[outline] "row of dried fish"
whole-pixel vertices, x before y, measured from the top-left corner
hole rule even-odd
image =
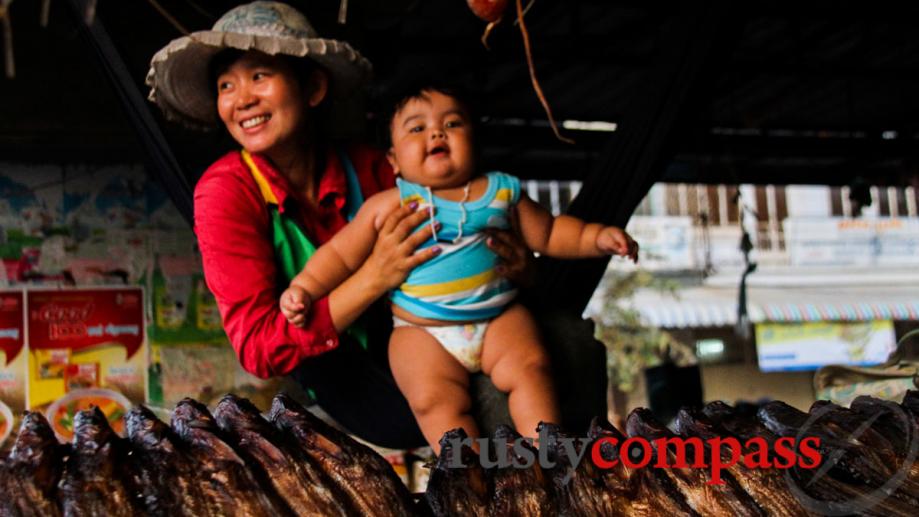
[[[678,415],[672,432],[645,409],[633,410],[626,424],[627,435],[605,421],[594,420],[586,437],[578,440],[550,423],[541,427],[541,452],[529,446],[510,428],[501,428],[493,441],[514,462],[485,468],[474,450],[462,444],[462,431],[451,431],[441,440],[442,452],[432,470],[424,507],[418,507],[384,458],[326,424],[284,395],[276,396],[267,419],[247,400],[227,395],[211,414],[205,406],[188,398],[176,406],[169,426],[143,407],[133,408],[126,417],[127,439],[118,438],[99,409],[80,412],[76,418],[73,443],[59,444],[46,420],[39,413],[27,413],[11,453],[0,465],[0,516],[62,515],[413,515],[431,510],[437,515],[573,515],[753,515],[799,516],[826,514],[912,515],[919,500],[919,392],[908,392],[901,405],[861,396],[847,408],[817,401],[807,414],[776,400],[751,412],[716,402],[699,409],[684,408]],[[821,463],[814,468],[749,468],[728,450],[712,447],[708,440],[732,438],[743,444],[758,439],[768,457],[777,458],[782,440],[818,437]],[[671,468],[629,467],[614,444],[624,444],[629,437],[645,438],[655,459],[664,458]],[[709,469],[678,466],[675,438],[684,438],[687,457],[695,457],[695,446],[704,458],[720,455],[724,484],[712,484]],[[543,469],[537,456],[554,466]],[[583,451],[596,451],[597,459]]]
[[[517,465],[483,468],[479,455],[466,445],[458,445],[465,436],[461,431],[450,431],[441,441],[441,454],[432,470],[426,498],[435,515],[512,516],[562,515],[581,516],[669,516],[726,515],[777,516],[842,515],[915,515],[919,496],[919,392],[910,391],[901,404],[859,396],[848,409],[820,400],[805,413],[777,400],[748,411],[715,401],[700,409],[683,408],[674,422],[675,433],[657,421],[648,409],[636,409],[628,416],[625,434],[605,421],[594,420],[582,445],[592,452],[595,445],[601,461],[592,461],[590,453],[571,455],[573,437],[552,425],[543,426],[545,456],[553,466],[545,469],[531,459],[536,450],[523,451],[526,442],[511,446],[519,435],[507,428],[500,429],[493,443],[504,444]],[[767,459],[780,457],[776,445],[808,437],[819,438],[819,464],[812,468],[749,468],[743,461],[732,463],[731,451],[721,447],[712,451],[710,439],[731,437],[745,445],[752,439],[763,445]],[[722,465],[732,464],[721,473],[724,484],[712,484],[707,468],[677,467],[675,438],[681,438],[692,459],[694,444],[702,446],[705,459],[719,453]],[[663,457],[671,468],[654,468],[655,461],[642,468],[629,468],[622,460],[605,469],[622,455],[612,444],[622,444],[630,437],[645,438],[655,459]],[[455,468],[459,458],[466,468]],[[494,451],[490,451],[489,462],[495,459]]]
[[[74,438],[71,444],[59,444],[43,415],[27,412],[9,457],[0,465],[0,516],[104,516],[161,515],[191,516],[360,515],[399,516],[417,514],[412,497],[383,457],[318,419],[284,394],[276,396],[267,419],[248,400],[229,395],[222,399],[212,414],[199,402],[187,398],[176,406],[169,426],[143,406],[134,407],[126,416],[127,439],[122,439],[112,430],[98,407],[75,415]]]

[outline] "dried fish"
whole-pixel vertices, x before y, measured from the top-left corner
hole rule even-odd
[[[212,416],[204,405],[192,399],[186,398],[179,402],[173,413],[171,427],[189,448],[192,459],[195,463],[199,478],[203,480],[200,487],[213,513],[251,517],[285,515],[290,513],[283,505],[276,502],[277,497],[270,489],[259,485],[243,461],[230,446],[219,437],[219,430]]]
[[[908,390],[903,399],[901,404],[904,409],[911,414],[916,421],[919,422],[919,391],[915,390]]]
[[[0,459],[0,516],[110,516],[153,515],[199,516],[350,515],[404,516],[431,513],[437,516],[458,515],[674,516],[737,515],[797,517],[819,514],[905,517],[914,515],[919,496],[919,392],[909,392],[901,404],[860,396],[847,408],[820,400],[806,414],[781,402],[738,408],[712,402],[700,410],[685,408],[678,413],[675,435],[644,409],[633,410],[628,419],[629,436],[646,440],[647,463],[622,450],[629,438],[603,419],[594,419],[585,439],[578,439],[553,424],[540,424],[541,451],[507,427],[500,427],[494,438],[482,444],[482,458],[465,442],[466,436],[459,428],[444,434],[440,455],[431,471],[425,499],[428,508],[418,508],[385,458],[319,419],[284,395],[276,396],[267,420],[250,401],[229,395],[222,399],[212,417],[205,406],[189,398],[177,404],[169,427],[145,407],[134,407],[126,416],[127,441],[117,436],[98,407],[76,414],[73,444],[59,444],[45,418],[37,413],[27,413],[9,457]],[[709,440],[734,438],[747,454],[757,445],[756,468],[736,460],[739,451],[713,445]],[[722,485],[710,483],[712,461],[720,458]],[[810,437],[820,440],[809,442],[820,458],[801,447],[801,440]],[[697,463],[697,453],[705,465],[678,465],[678,457]]]
[[[140,490],[137,496],[149,515],[172,516],[207,516],[220,514],[209,507],[200,487],[196,466],[191,460],[179,439],[166,424],[161,421],[145,406],[136,406],[129,411],[125,418],[128,437],[132,450],[129,456],[129,464],[134,485]]]
[[[505,466],[498,465],[491,473],[493,489],[488,511],[489,515],[514,516],[543,516],[558,515],[548,479],[536,460],[539,453],[511,428],[501,424],[496,430],[494,440],[497,455],[502,455],[510,460],[509,465]]]
[[[774,469],[758,468],[748,468],[740,461],[728,467],[727,471],[737,483],[756,503],[766,514],[774,516],[805,516],[809,514],[788,488],[780,472]],[[677,432],[684,438],[695,437],[703,440],[706,451],[705,457],[712,457],[713,452],[707,440],[724,437],[724,433],[719,433],[712,422],[699,411],[683,408],[678,413],[676,421]],[[722,458],[722,464],[727,465],[731,463],[730,452],[722,448],[719,454]]]
[[[370,516],[397,516],[414,515],[415,509],[410,494],[387,461],[368,447],[355,441],[344,433],[331,427],[284,394],[278,394],[273,401],[269,418],[276,427],[288,435],[297,446],[296,450],[304,461],[312,461],[332,483],[348,497],[350,502],[359,514]]]
[[[258,410],[249,400],[227,395],[217,405],[214,416],[219,426],[247,462],[260,476],[263,482],[270,484],[285,501],[292,512],[299,516],[314,515],[348,515],[347,498],[332,491],[333,486],[310,461],[298,460],[282,446],[282,438],[276,428],[263,418]]]
[[[627,499],[630,505],[625,515],[640,517],[654,517],[662,515],[675,516],[695,516],[700,515],[690,507],[685,498],[668,476],[647,468],[631,469],[620,460],[619,447],[628,439],[625,435],[607,421],[595,417],[587,434],[593,444],[604,438],[615,442],[600,443],[598,447],[600,458],[614,465],[610,468],[601,470],[604,483],[617,497]]]
[[[639,436],[650,441],[656,457],[666,456],[671,468],[655,468],[654,471],[666,474],[673,482],[684,496],[690,507],[700,514],[712,513],[720,515],[764,515],[763,511],[755,502],[737,483],[729,473],[723,473],[724,484],[709,484],[705,470],[693,468],[678,468],[672,451],[661,451],[655,439],[671,439],[675,436],[656,419],[648,409],[640,408],[632,411],[627,420],[627,429],[630,436]]]
[[[893,443],[879,430],[881,426],[877,419],[883,415],[879,413],[866,418],[863,414],[827,401],[815,401],[810,410],[811,415],[819,414],[820,421],[836,438],[853,440],[872,451],[881,462],[895,475],[904,475],[906,485],[904,489],[912,493],[919,493],[919,464],[915,464],[916,452],[909,459],[907,453],[909,432],[892,436]]]
[[[903,475],[897,475],[895,456],[884,451],[870,447],[860,440],[860,436],[871,429],[844,429],[817,413],[812,414],[804,413],[781,401],[772,401],[762,406],[758,412],[758,416],[765,426],[778,435],[787,437],[812,436],[820,438],[819,449],[825,461],[835,461],[832,471],[838,478],[857,486],[863,486],[883,491],[886,495],[892,495],[910,505],[919,505],[919,499],[912,494],[919,494],[919,486]],[[888,483],[896,477],[900,478],[897,482]]]
[[[789,489],[807,510],[817,513],[841,515],[856,513],[879,516],[890,515],[905,516],[913,513],[909,506],[870,489],[864,485],[853,485],[834,477],[835,467],[827,472],[801,469],[788,469],[782,474]],[[768,445],[770,458],[776,458],[775,445],[779,436],[768,429],[755,415],[739,413],[723,402],[713,402],[706,405],[702,412],[723,434],[736,436],[745,442],[755,438],[763,441]],[[821,455],[826,458],[826,451],[821,449]]]
[[[561,430],[558,425],[541,423],[538,429],[540,436],[546,436],[548,443],[540,443],[540,449],[547,448],[546,456],[555,466],[551,469],[550,474],[555,492],[560,514],[575,516],[592,516],[596,515],[615,516],[624,516],[629,515],[631,503],[626,494],[608,490],[599,468],[590,459],[588,455],[591,444],[587,439],[578,447],[574,437]],[[578,458],[580,453],[582,459],[576,464],[572,464],[572,458]]]
[[[889,401],[867,396],[859,396],[850,403],[851,410],[859,414],[859,418],[866,420],[873,420],[872,428],[890,442],[896,454],[902,458],[911,458],[910,462],[915,461],[919,446],[919,421],[915,420],[896,403]]]
[[[457,515],[477,517],[488,517],[488,505],[491,493],[484,469],[480,463],[478,456],[471,447],[462,443],[468,438],[462,428],[446,431],[440,442],[441,452],[436,462],[432,467],[425,496],[427,502],[434,514],[439,517]],[[453,460],[458,459],[459,466]]]
[[[74,419],[74,435],[71,454],[65,462],[63,475],[59,485],[60,506],[64,516],[96,516],[103,515],[117,517],[138,515],[142,512],[135,505],[134,488],[126,484],[127,475],[124,471],[127,449],[125,444],[110,427],[106,417],[97,406],[87,410],[78,412]]]
[[[54,516],[60,514],[56,499],[56,488],[61,476],[62,462],[65,452],[65,447],[61,446],[56,439],[53,431],[43,415],[36,412],[26,412],[23,417],[17,437],[5,465],[1,467],[5,472],[6,483],[4,487],[4,493],[9,494],[0,505],[0,514],[8,514],[26,516]]]

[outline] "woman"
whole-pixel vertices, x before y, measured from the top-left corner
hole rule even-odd
[[[346,43],[319,38],[303,14],[278,2],[255,2],[234,8],[219,19],[212,29],[175,40],[155,54],[147,80],[151,97],[168,117],[196,127],[223,125],[244,150],[229,153],[210,166],[194,189],[195,225],[207,283],[216,298],[227,334],[244,369],[260,377],[290,375],[312,390],[322,408],[353,433],[382,446],[405,448],[425,443],[385,364],[385,344],[390,330],[385,309],[371,307],[384,293],[400,284],[412,268],[433,256],[430,252],[415,253],[415,248],[430,236],[430,227],[411,233],[427,216],[410,205],[394,211],[378,223],[382,227],[371,257],[353,276],[323,299],[315,300],[303,329],[289,324],[278,309],[278,295],[316,249],[344,226],[366,197],[394,185],[394,177],[383,153],[361,145],[336,146],[330,142],[328,120],[343,121],[354,109],[359,89],[370,77],[370,64]],[[526,262],[526,249],[507,234],[492,239],[494,250],[508,262],[504,270],[516,274]]]

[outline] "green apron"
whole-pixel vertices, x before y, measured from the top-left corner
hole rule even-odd
[[[247,151],[242,150],[242,157],[256,182],[269,210],[272,228],[272,242],[279,271],[288,283],[299,273],[316,250],[316,246],[308,238],[300,225],[294,220],[280,212],[278,208],[278,201],[268,182]],[[361,190],[356,171],[346,153],[339,149],[335,150],[345,170],[347,192],[345,210],[347,220],[351,221],[357,213],[364,200]],[[368,334],[360,318],[344,332],[358,341],[365,351],[368,347]]]

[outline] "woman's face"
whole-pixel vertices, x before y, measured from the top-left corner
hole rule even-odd
[[[306,131],[307,106],[313,107],[320,103],[325,93],[325,76],[321,73],[314,73],[313,77],[321,75],[322,87],[318,88],[300,84],[294,71],[288,62],[281,58],[250,50],[230,65],[217,79],[217,107],[219,116],[233,138],[247,151],[269,155],[288,152],[300,143],[297,137]]]

